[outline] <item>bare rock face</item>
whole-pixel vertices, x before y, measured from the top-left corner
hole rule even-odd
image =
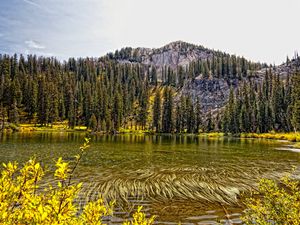
[[[186,43],[181,41],[176,41],[178,42],[173,42],[161,48],[157,49],[153,49],[148,52],[148,54],[142,54],[141,61],[142,63],[147,64],[153,65],[157,67],[168,66],[175,70],[179,66],[185,66],[194,61],[200,59],[206,59],[212,57],[213,53],[209,50],[202,47],[203,46],[198,46]],[[141,50],[140,53],[145,53],[145,51]]]
[[[238,83],[238,80],[233,80],[229,83],[223,79],[204,79],[199,75],[196,79],[187,81],[179,92],[178,96],[185,95],[190,95],[194,99],[199,98],[200,102],[201,102],[202,110],[205,112],[213,110],[217,110],[224,107],[229,97],[231,87],[237,87]]]
[[[153,49],[147,48],[134,48],[136,49],[128,48],[124,49],[126,55],[130,55],[127,58],[119,57],[116,58],[121,62],[125,62],[129,57],[132,61],[154,66],[160,71],[161,67],[167,66],[172,69],[176,69],[178,65],[179,66],[185,66],[192,62],[201,59],[205,59],[213,57],[213,51],[205,48],[203,46],[199,46],[180,41],[176,41],[164,46],[160,48]]]

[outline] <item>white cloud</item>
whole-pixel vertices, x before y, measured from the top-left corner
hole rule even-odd
[[[25,41],[25,43],[29,48],[34,49],[45,49],[45,46],[44,46],[37,41],[33,40],[29,40]]]
[[[24,2],[37,7],[40,7],[40,5],[35,2],[34,2],[30,0],[23,0]]]

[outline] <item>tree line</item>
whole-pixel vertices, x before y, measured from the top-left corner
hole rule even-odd
[[[257,69],[265,67],[264,65],[252,63],[240,57],[226,55],[217,52],[215,56],[207,60],[200,60],[190,63],[186,68],[180,67],[175,70],[168,67],[162,67],[162,74],[158,74],[157,70],[154,66],[133,62],[119,62],[116,58],[109,55],[101,58],[71,58],[67,61],[61,62],[54,58],[29,55],[27,57],[14,55],[0,55],[0,121],[2,121],[2,127],[7,123],[35,123],[42,126],[50,125],[56,122],[67,121],[70,128],[80,125],[84,125],[96,131],[112,132],[125,128],[147,129],[155,132],[174,133],[197,133],[203,131],[221,131],[233,133],[246,132],[266,132],[271,130],[284,131],[299,130],[300,104],[299,75],[288,76],[287,79],[282,80],[270,70],[266,70],[265,78],[261,82],[256,79],[252,79]],[[228,103],[224,110],[218,110],[214,112],[204,112],[200,99],[194,96],[179,96],[178,91],[186,80],[196,78],[201,73],[204,79],[219,78],[227,80],[237,79],[242,84],[236,89],[232,88]]]

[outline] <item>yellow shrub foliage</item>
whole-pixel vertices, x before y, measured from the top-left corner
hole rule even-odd
[[[299,132],[295,133],[278,133],[273,132],[269,133],[242,133],[240,136],[243,138],[257,138],[272,139],[281,140],[285,140],[293,142],[300,142],[300,134]]]
[[[42,190],[39,186],[45,174],[45,171],[40,164],[35,159],[31,159],[20,168],[16,162],[4,164],[0,179],[0,224],[41,224],[45,225],[72,224],[80,225],[86,224],[101,225],[103,216],[112,215],[113,204],[105,205],[101,197],[96,201],[87,203],[81,211],[75,201],[81,188],[82,184],[71,184],[71,178],[73,173],[83,154],[89,146],[88,144],[89,140],[87,138],[84,145],[80,147],[80,153],[75,158],[75,165],[72,169],[69,164],[60,157],[56,162],[56,168],[53,179],[56,181],[56,185],[50,185]],[[143,214],[140,207],[133,216],[135,220],[131,223],[136,225],[141,224],[149,225],[153,223],[153,218],[147,220],[144,213]],[[123,224],[129,224],[127,222]]]
[[[123,225],[150,225],[154,223],[155,216],[153,216],[148,219],[147,219],[145,214],[142,211],[141,213],[142,207],[141,205],[139,208],[138,206],[137,213],[136,211],[133,215],[133,220],[129,222],[128,221],[123,223]]]
[[[267,179],[262,179],[259,184],[259,189],[257,193],[254,193],[258,196],[247,199],[246,204],[247,209],[243,218],[242,218],[246,224],[271,225],[283,224],[298,225],[300,224],[300,185],[299,181],[292,180],[290,176],[286,176],[281,179],[280,185],[273,180]]]

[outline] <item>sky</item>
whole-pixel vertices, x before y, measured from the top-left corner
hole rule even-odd
[[[0,54],[34,54],[48,56],[54,56],[60,59],[66,59],[70,57],[98,57],[126,46],[137,47],[159,48],[171,42],[180,40],[209,48],[243,56],[250,60],[264,62],[272,64],[279,64],[286,60],[288,55],[291,59],[296,52],[300,52],[300,0],[295,0],[0,0]]]

